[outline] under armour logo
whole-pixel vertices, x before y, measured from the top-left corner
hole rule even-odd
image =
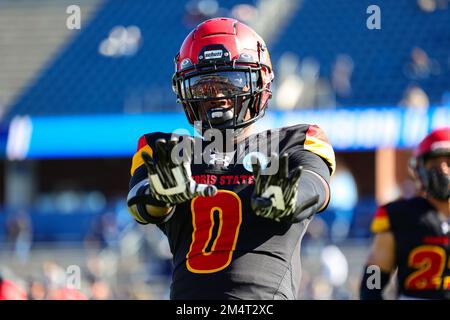
[[[213,165],[211,166],[217,165],[226,168],[230,165],[232,159],[234,154],[234,152],[229,152],[231,153],[214,153],[210,154],[210,156],[209,165]]]

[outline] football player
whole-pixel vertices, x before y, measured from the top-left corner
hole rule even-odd
[[[173,77],[173,87],[189,121],[200,134],[200,138],[157,132],[143,135],[139,140],[137,150],[132,162],[128,208],[138,223],[145,224],[156,224],[167,236],[173,256],[174,267],[170,299],[296,299],[301,275],[300,244],[309,222],[315,213],[325,209],[329,201],[329,179],[335,168],[334,152],[322,130],[314,125],[301,124],[280,129],[273,129],[257,133],[253,132],[254,123],[264,115],[271,95],[270,87],[274,76],[268,50],[263,40],[254,30],[237,20],[226,18],[215,18],[201,23],[187,36],[175,58],[175,73]],[[215,147],[205,146],[206,139],[217,132],[227,137],[222,142],[214,141]]]
[[[414,198],[406,200],[398,200],[382,206],[377,209],[371,227],[372,231],[375,235],[371,251],[364,271],[360,288],[360,299],[383,299],[382,292],[389,280],[392,273],[397,269],[398,299],[450,299],[450,144],[450,128],[441,128],[433,131],[421,141],[415,150],[410,165],[416,179],[421,188],[422,194]]]

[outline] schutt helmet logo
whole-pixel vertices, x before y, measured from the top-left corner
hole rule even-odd
[[[222,58],[223,54],[223,51],[221,50],[211,50],[209,51],[205,51],[204,54],[205,59],[217,59]]]

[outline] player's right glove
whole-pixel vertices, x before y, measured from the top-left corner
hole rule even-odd
[[[157,140],[153,157],[143,151],[142,156],[148,172],[149,186],[150,196],[154,199],[168,207],[183,203],[190,200],[196,196],[214,196],[217,192],[217,188],[213,185],[199,184],[194,181],[191,174],[191,165],[193,145],[193,139],[189,137],[185,137],[186,141],[183,141],[183,156],[181,159],[175,148],[180,143],[179,138],[175,137],[168,141],[161,139]]]
[[[280,157],[276,154],[272,154],[271,161],[272,165],[277,160],[279,165],[276,173],[270,174],[262,170],[259,158],[255,157],[252,160],[252,165],[255,182],[254,192],[251,201],[252,208],[256,215],[271,219],[278,221],[287,220],[291,219],[303,210],[317,203],[318,196],[313,197],[300,207],[298,207],[297,200],[299,190],[299,182],[303,169],[302,165],[295,168],[291,174],[289,174],[288,165],[288,154],[286,153]]]

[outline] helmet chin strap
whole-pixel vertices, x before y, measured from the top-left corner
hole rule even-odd
[[[197,132],[200,136],[204,138],[205,136],[205,132],[209,130],[217,130],[221,132],[221,136],[223,137],[223,145],[225,146],[227,139],[228,141],[231,137],[235,143],[237,139],[246,128],[247,127],[235,128],[229,125],[233,124],[233,120],[227,120],[227,121],[223,123],[219,126],[213,126],[209,128],[204,126],[200,127],[201,126],[196,126]],[[232,135],[229,134],[230,131],[232,131]]]
[[[235,97],[233,102],[233,106],[225,107],[215,107],[208,109],[205,113],[207,118],[208,128],[218,129],[225,132],[226,129],[233,129],[235,136],[239,134],[245,126],[239,127],[239,125],[243,123],[246,114],[249,109],[249,105],[254,97],[246,99]],[[237,112],[240,99],[242,102],[241,106],[239,113]],[[238,115],[235,117],[236,113]]]

